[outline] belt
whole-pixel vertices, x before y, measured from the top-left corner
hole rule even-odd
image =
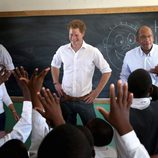
[[[62,102],[67,101],[83,101],[88,95],[88,94],[81,97],[76,97],[70,96],[64,93],[63,97],[61,99]]]

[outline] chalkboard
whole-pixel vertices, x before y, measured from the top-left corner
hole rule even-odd
[[[113,82],[114,84],[118,80],[124,56],[127,51],[133,48],[137,45],[135,39],[135,35],[137,28],[143,25],[147,25],[151,26],[154,32],[155,36],[155,43],[158,43],[157,39],[158,35],[158,12],[147,12],[145,13],[130,13],[98,14],[82,15],[38,16],[9,17],[0,17],[0,41],[7,49],[10,53],[13,59],[15,66],[23,65],[30,73],[37,67],[41,70],[46,67],[50,66],[51,61],[53,56],[58,48],[60,46],[69,42],[68,37],[68,31],[66,27],[69,21],[73,19],[80,19],[84,21],[87,25],[87,29],[85,37],[85,41],[90,44],[98,48],[102,53],[112,69],[112,75],[107,85],[102,92],[99,97],[108,97],[109,93],[109,84]],[[7,83],[7,87],[8,91],[11,96],[17,96],[21,95],[21,93],[15,82],[14,78],[12,76]],[[46,78],[44,83],[46,87],[49,87],[53,92],[54,90],[51,74],[49,73]],[[97,68],[93,80],[93,84],[95,88],[101,75]]]

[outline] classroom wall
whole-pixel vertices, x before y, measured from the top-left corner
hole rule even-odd
[[[73,9],[77,9],[96,8],[104,8],[123,7],[128,7],[147,6],[158,6],[158,1],[156,0],[134,0],[130,1],[124,0],[0,0],[0,11],[15,11],[34,10],[54,10]]]

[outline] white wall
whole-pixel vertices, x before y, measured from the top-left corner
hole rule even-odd
[[[35,10],[58,10],[63,9],[77,9],[96,8],[104,8],[123,7],[127,7],[146,6],[158,6],[158,0],[0,0],[0,11],[16,11]]]

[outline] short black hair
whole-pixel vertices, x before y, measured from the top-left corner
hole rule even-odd
[[[76,125],[76,127],[82,131],[85,135],[89,142],[92,147],[94,146],[94,142],[92,134],[90,130],[86,127],[82,125]]]
[[[86,127],[89,128],[93,136],[94,141],[94,145],[96,146],[100,146],[98,147],[102,146],[109,145],[112,140],[113,136],[113,129],[111,125],[102,119],[100,118],[96,118],[91,120],[87,123]]]
[[[82,125],[77,125],[75,126],[79,129],[85,134],[86,138],[87,138],[92,150],[92,157],[94,158],[95,156],[94,143],[93,136],[90,130],[86,127]]]
[[[149,72],[145,71],[147,70],[141,69],[137,69],[131,73],[128,78],[128,91],[132,93],[133,93],[133,94],[135,98],[139,98],[148,97],[151,91],[152,87],[152,82]]]
[[[82,131],[76,127],[72,125],[68,124],[64,124],[56,127],[45,137],[40,145],[38,152],[38,158],[44,158],[48,156],[46,155],[50,155],[50,157],[57,158],[91,158],[92,156],[91,147],[88,141],[88,140]]]
[[[8,141],[0,147],[0,157],[3,158],[29,158],[27,149],[25,145],[21,140],[16,139],[12,139]]]
[[[153,35],[153,31],[150,26],[146,25],[142,25],[144,26],[140,26],[137,30],[136,34],[136,38],[139,38],[140,30],[146,28],[150,29]]]

